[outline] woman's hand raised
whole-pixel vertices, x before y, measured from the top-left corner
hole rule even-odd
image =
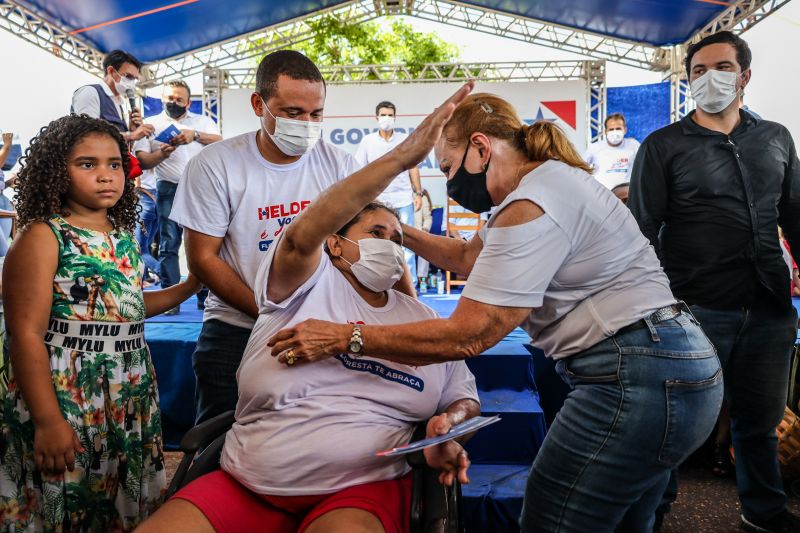
[[[420,125],[413,131],[410,136],[387,155],[396,158],[405,170],[413,168],[423,161],[433,149],[441,135],[445,126],[451,117],[456,107],[470,94],[474,87],[474,81],[469,81],[457,91],[432,113],[426,117]]]

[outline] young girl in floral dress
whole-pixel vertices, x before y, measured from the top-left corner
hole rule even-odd
[[[137,199],[133,183],[125,178],[129,165],[128,150],[119,132],[106,122],[84,116],[69,116],[53,121],[33,140],[18,178],[17,213],[21,229],[6,258],[3,276],[4,301],[9,341],[10,369],[8,389],[0,400],[0,508],[3,531],[124,531],[132,529],[161,503],[165,483],[157,389],[151,358],[143,337],[143,320],[177,305],[201,288],[194,278],[165,290],[142,293],[143,262],[133,234],[137,216]]]

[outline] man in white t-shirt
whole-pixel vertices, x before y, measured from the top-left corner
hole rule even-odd
[[[639,147],[639,142],[632,138],[625,138],[627,131],[625,117],[620,113],[615,113],[607,116],[604,124],[605,138],[592,143],[583,157],[593,168],[593,176],[601,183],[610,190],[622,184],[629,182],[629,174]]]
[[[211,291],[206,302],[203,327],[193,357],[193,365],[197,379],[196,402],[198,423],[235,407],[238,396],[236,373],[258,313],[254,292],[256,273],[268,250],[287,225],[327,187],[353,173],[358,168],[351,156],[342,150],[320,140],[325,99],[325,83],[316,65],[298,52],[283,49],[265,56],[259,66],[256,77],[256,90],[251,96],[251,105],[260,123],[259,130],[224,140],[204,150],[188,164],[177,191],[171,219],[185,227],[188,267]]]
[[[176,190],[189,160],[198,154],[206,146],[222,139],[218,126],[210,117],[195,114],[189,111],[190,99],[190,89],[182,79],[165,82],[162,98],[163,110],[161,114],[147,119],[147,123],[151,124],[155,132],[154,136],[137,141],[134,146],[134,151],[143,170],[152,169],[156,184],[148,182],[144,175],[142,180],[143,186],[155,184],[160,244],[159,249],[159,273],[163,289],[172,286],[180,282],[179,250],[182,242],[182,228],[169,218],[174,200]],[[155,139],[171,125],[181,131],[167,143]],[[178,310],[177,306],[164,314],[176,314]]]
[[[354,158],[361,168],[384,155],[407,138],[407,134],[395,131],[396,107],[392,102],[383,101],[376,105],[376,120],[378,124],[378,130],[365,136],[358,148]],[[379,201],[397,210],[403,224],[414,226],[414,212],[421,207],[422,190],[419,171],[416,167],[407,171],[400,172],[394,180],[378,197]],[[404,249],[405,257],[412,279],[417,283],[415,254],[408,249]]]

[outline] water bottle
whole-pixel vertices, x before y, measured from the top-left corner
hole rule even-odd
[[[419,280],[419,290],[420,294],[426,294],[428,290],[427,281],[426,277],[422,276]]]
[[[437,294],[444,294],[445,288],[444,284],[445,285],[441,271],[439,272],[438,272],[436,276],[437,282]]]
[[[428,285],[429,289],[433,292],[436,292],[437,288],[436,282],[437,280],[434,273],[430,273],[428,277]]]

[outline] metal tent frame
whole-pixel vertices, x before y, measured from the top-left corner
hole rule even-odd
[[[217,83],[227,82],[227,76],[205,74],[209,70],[219,71],[227,66],[310,38],[312,30],[308,22],[330,13],[348,24],[356,24],[387,15],[405,15],[580,54],[595,60],[604,60],[662,72],[672,85],[671,116],[674,121],[693,108],[685,75],[680,61],[687,45],[721,29],[743,33],[791,0],[736,0],[720,14],[686,42],[675,46],[657,46],[613,37],[450,0],[351,0],[341,4],[243,35],[171,57],[150,64],[144,86],[154,86],[172,78],[204,73],[205,88],[212,92]],[[0,0],[0,27],[91,73],[102,75],[103,54],[78,36],[54,24],[14,0]],[[325,73],[346,78],[357,77],[367,67],[373,74],[378,72],[382,82],[408,82],[407,72],[397,65],[330,66]],[[592,89],[596,101],[592,111],[605,111],[605,83],[596,82]],[[461,64],[429,66],[432,72],[462,68]],[[486,72],[506,69],[502,63],[497,63]],[[213,104],[207,101],[205,108],[209,113]],[[538,79],[535,75],[524,79]]]
[[[483,63],[438,63],[426,64],[419,73],[413,74],[403,65],[353,65],[320,67],[327,84],[351,84],[463,82],[473,79],[484,81],[552,81],[583,80],[587,82],[587,95],[588,125],[587,138],[594,142],[600,137],[605,117],[606,87],[605,60],[575,60],[571,61],[550,61]],[[203,71],[203,111],[221,125],[222,89],[249,88],[254,86],[255,68],[230,69],[208,68]]]

